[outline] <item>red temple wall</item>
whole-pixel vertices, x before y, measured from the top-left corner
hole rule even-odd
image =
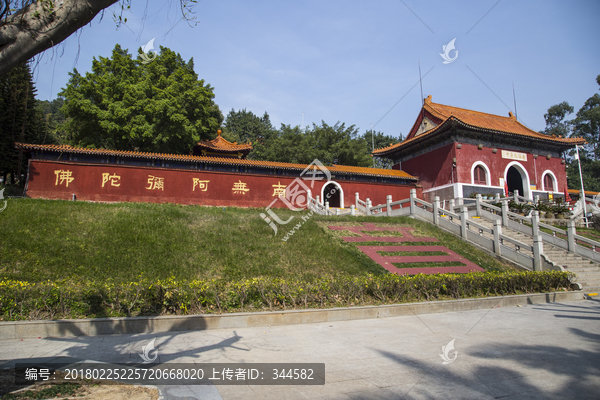
[[[509,163],[516,161],[527,171],[532,185],[536,186],[535,190],[543,191],[543,173],[550,170],[555,176],[558,184],[554,191],[562,192],[567,185],[566,170],[561,158],[552,157],[548,160],[546,156],[540,154],[535,160],[532,152],[527,152],[527,161],[502,158],[502,148],[497,148],[497,152],[493,154],[493,149],[485,146],[481,150],[475,145],[461,143],[461,149],[456,148],[456,143],[442,147],[395,165],[395,167],[420,178],[420,183],[424,190],[452,183],[459,183],[472,184],[471,168],[475,162],[480,161],[486,164],[490,172],[490,186],[501,186],[499,178],[504,178],[505,170]],[[453,180],[452,175],[452,165],[454,156],[458,160]]]
[[[422,186],[423,190],[452,183],[454,183],[452,179],[453,145],[451,144],[434,150],[430,152],[423,154],[402,162],[399,168],[409,174],[420,178],[419,182]]]
[[[27,196],[33,198],[41,198],[71,200],[74,193],[78,200],[110,202],[142,202],[192,204],[216,206],[258,207],[267,207],[278,197],[274,195],[274,185],[290,185],[297,177],[270,175],[255,175],[199,170],[182,170],[110,164],[88,164],[31,160],[29,170]],[[348,181],[336,181],[342,188],[344,195],[344,204],[347,209],[354,203],[355,192],[359,192],[362,201],[369,197],[374,205],[385,203],[387,195],[392,195],[393,201],[408,198],[413,185],[402,185]],[[326,180],[313,182],[312,197],[321,196],[321,189]],[[205,187],[194,186],[194,179],[207,182]],[[272,207],[286,207],[285,203],[279,199]],[[239,192],[235,190],[234,183],[245,184]],[[310,188],[311,181],[300,180]],[[163,188],[157,180],[153,177],[162,179]],[[417,194],[420,198],[422,189],[418,188]]]
[[[504,172],[509,163],[516,161],[525,168],[529,176],[531,185],[535,185],[537,190],[542,190],[542,177],[544,172],[548,170],[554,173],[557,181],[557,186],[554,191],[562,192],[567,185],[566,176],[566,169],[561,158],[552,157],[548,160],[546,156],[540,155],[535,159],[532,153],[519,152],[527,154],[527,161],[502,158],[502,148],[497,148],[497,152],[493,154],[493,149],[488,147],[483,147],[480,151],[476,145],[466,144],[462,144],[462,148],[456,150],[458,182],[472,184],[471,168],[473,164],[478,161],[484,162],[490,171],[491,186],[500,186],[500,178],[504,178]]]

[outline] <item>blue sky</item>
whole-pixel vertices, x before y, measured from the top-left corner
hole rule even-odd
[[[304,125],[341,122],[358,127],[361,133],[371,128],[395,136],[408,133],[418,114],[421,104],[418,67],[420,60],[424,96],[431,95],[434,102],[502,115],[513,109],[513,82],[516,92],[518,118],[531,129],[540,130],[545,126],[543,115],[550,106],[567,100],[577,110],[599,89],[594,79],[599,75],[600,1],[475,0],[465,1],[396,0],[371,2],[346,0],[296,1],[200,0],[194,8],[197,25],[192,27],[180,18],[179,1],[133,0],[126,25],[117,29],[111,14],[120,12],[118,6],[106,10],[102,19],[98,16],[92,23],[44,55],[36,70],[36,83],[39,99],[52,99],[68,82],[68,74],[75,66],[81,74],[90,70],[93,57],[109,56],[116,43],[134,53],[153,37],[155,47],[165,46],[181,54],[185,60],[193,57],[197,74],[214,88],[215,100],[225,116],[231,109],[246,109],[258,115],[268,112],[275,126],[282,124],[301,125],[304,111]],[[442,64],[442,47],[454,38],[458,57],[451,64]]]

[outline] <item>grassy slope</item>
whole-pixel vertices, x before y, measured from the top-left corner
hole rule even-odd
[[[452,236],[424,223],[406,218],[344,217],[312,217],[286,243],[280,239],[292,228],[293,222],[281,228],[277,237],[259,215],[262,209],[221,208],[162,204],[129,203],[103,204],[80,202],[11,199],[7,209],[0,214],[0,279],[19,279],[32,281],[79,278],[84,277],[96,280],[131,280],[143,273],[146,277],[155,278],[202,279],[215,278],[237,279],[263,276],[292,277],[310,279],[325,275],[357,275],[386,273],[382,268],[357,250],[354,245],[345,243],[322,226],[343,222],[395,222],[416,227],[420,233],[442,239],[446,246],[488,270],[501,270],[510,268]],[[307,214],[284,210],[276,212],[283,219]]]

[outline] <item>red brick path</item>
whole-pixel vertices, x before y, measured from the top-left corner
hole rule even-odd
[[[471,272],[484,271],[482,268],[447,248],[448,247],[438,245],[424,246],[414,246],[410,245],[406,246],[391,245],[389,246],[357,246],[357,248],[387,270],[393,273],[404,275],[404,274],[411,275],[421,273],[425,274],[442,273],[466,273]],[[395,243],[410,242],[438,242],[438,239],[427,237],[416,237],[412,235],[413,228],[407,227],[378,227],[371,223],[367,223],[360,226],[328,226],[329,229],[336,230],[348,230],[354,233],[361,235],[360,237],[343,237],[342,239],[347,242],[365,242],[374,241]],[[461,262],[464,266],[436,267],[410,268],[402,268],[394,266],[393,263],[418,263],[421,262]],[[406,252],[429,251],[440,251],[448,254],[441,256],[386,256],[378,254],[379,251],[402,251]],[[402,233],[402,237],[394,237],[390,236],[384,237],[366,235],[363,231],[394,231]]]

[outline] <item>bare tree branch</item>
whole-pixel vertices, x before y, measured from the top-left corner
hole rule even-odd
[[[93,19],[102,10],[117,2],[119,0],[63,0],[61,1],[37,1],[26,6],[17,13],[7,16],[4,21],[0,22],[0,76],[4,75],[17,65],[26,61],[35,55],[61,42]],[[4,0],[5,5],[11,1]]]

